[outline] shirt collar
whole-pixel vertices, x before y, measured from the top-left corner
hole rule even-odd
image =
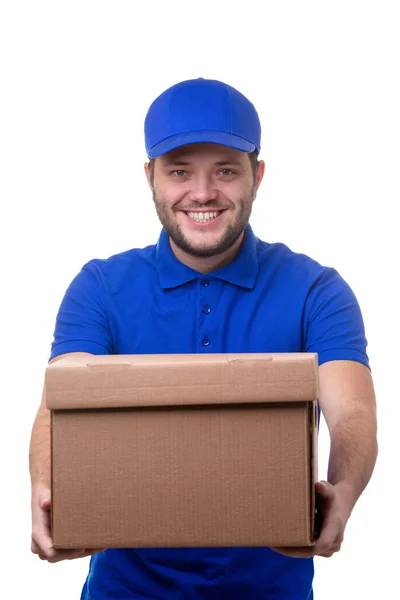
[[[210,278],[217,278],[235,285],[249,289],[254,289],[258,270],[257,245],[258,239],[254,234],[250,225],[247,225],[244,234],[244,239],[234,260],[225,266],[211,273],[206,276]],[[204,275],[180,262],[174,255],[170,246],[169,237],[165,229],[162,229],[156,248],[157,271],[161,286],[165,289],[177,287],[200,277],[205,277]]]

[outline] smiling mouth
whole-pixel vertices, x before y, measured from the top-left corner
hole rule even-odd
[[[216,219],[220,215],[222,211],[202,212],[194,212],[188,211],[190,212],[186,212],[187,216],[197,223],[207,223],[212,221]]]

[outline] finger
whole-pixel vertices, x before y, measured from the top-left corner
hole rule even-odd
[[[322,499],[327,500],[333,500],[335,496],[334,490],[332,485],[325,481],[320,481],[315,484],[315,488],[317,493]]]
[[[58,550],[52,549],[50,552],[46,553],[46,558],[48,562],[52,563],[56,563],[65,560],[71,560],[83,557],[89,555],[87,550],[83,549],[75,550]]]
[[[32,532],[32,545],[34,544],[38,551],[46,556],[51,554],[52,548],[52,540],[48,529],[45,524],[39,523],[34,525],[34,528]]]
[[[54,551],[53,553],[50,547],[50,550],[45,550],[45,551],[38,545],[34,539],[32,539],[31,545],[31,549],[32,553],[37,554],[40,559],[43,560],[48,560],[48,559],[53,557],[54,555]]]
[[[294,558],[309,558],[315,555],[314,547],[272,547],[271,549],[286,556]]]
[[[327,558],[331,557],[332,555],[340,551],[341,547],[341,541],[339,537],[331,546],[330,548],[325,551],[318,552],[318,556],[324,557]]]
[[[36,505],[45,510],[49,510],[51,503],[51,489],[46,486],[42,485],[34,490],[32,498],[33,504]]]
[[[31,541],[31,552],[35,554],[40,554],[41,552],[41,551],[38,545],[33,538]]]
[[[40,506],[42,509],[47,511],[50,510],[51,504],[51,500],[50,496],[46,494],[40,501]]]
[[[331,558],[329,557],[333,556],[334,552],[327,552],[329,553],[318,554],[318,556],[326,558]]]
[[[338,533],[336,527],[334,532],[329,532],[323,537],[317,540],[315,546],[317,556],[323,556],[331,552],[333,553],[337,552],[341,549],[341,545],[343,540],[342,534]]]
[[[35,543],[40,549],[44,555],[48,555],[52,547],[52,543],[50,521],[50,514],[46,507],[46,503],[50,501],[48,498],[40,502],[40,509],[35,511],[33,519],[32,538]]]
[[[315,543],[315,555],[322,555],[326,553],[331,551],[331,550],[335,545],[337,533],[336,529],[328,529],[324,530],[320,537]]]
[[[84,549],[80,550],[59,550],[55,551],[50,557],[46,557],[46,560],[51,563],[59,562],[65,560],[71,560],[88,557],[93,555],[104,551],[106,549]]]

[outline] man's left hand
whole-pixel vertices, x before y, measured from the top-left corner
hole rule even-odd
[[[288,556],[298,558],[309,558],[315,556],[330,557],[336,552],[340,550],[344,535],[345,528],[352,509],[345,491],[339,484],[334,486],[324,480],[316,484],[316,493],[318,501],[318,507],[322,514],[322,526],[320,534],[313,547],[289,547],[271,548],[274,550]]]

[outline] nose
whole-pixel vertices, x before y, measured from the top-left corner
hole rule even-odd
[[[192,185],[190,190],[189,197],[191,201],[200,203],[204,204],[217,198],[217,191],[214,183],[211,178],[204,174],[198,175],[192,179]]]

